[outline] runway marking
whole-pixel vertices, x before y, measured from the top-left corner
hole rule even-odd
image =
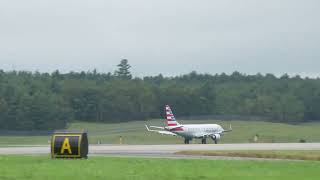
[[[106,145],[89,145],[89,156],[111,156],[132,157],[163,158],[180,158],[185,159],[187,158],[192,159],[196,158],[201,159],[228,159],[237,160],[235,159],[244,160],[242,159],[251,160],[255,160],[257,159],[262,160],[259,158],[251,158],[219,157],[197,156],[174,155],[175,152],[182,151],[202,150],[204,151],[217,150],[221,151],[222,150],[320,150],[320,143],[261,143],[257,144],[204,144],[174,145]],[[50,155],[50,148],[48,145],[42,146],[37,145],[35,146],[7,147],[0,147],[0,155]]]

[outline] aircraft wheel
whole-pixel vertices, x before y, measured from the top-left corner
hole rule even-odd
[[[203,138],[202,140],[202,144],[206,144],[206,138]]]
[[[189,144],[189,139],[185,139],[184,143],[187,144]]]
[[[218,144],[218,142],[215,138],[214,143],[217,144]]]

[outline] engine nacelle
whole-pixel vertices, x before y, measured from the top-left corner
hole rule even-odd
[[[221,137],[221,135],[219,134],[214,134],[214,135],[210,137],[214,140],[219,140]]]

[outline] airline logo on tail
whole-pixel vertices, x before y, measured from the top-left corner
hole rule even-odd
[[[165,108],[166,112],[167,126],[170,127],[176,126],[180,126],[180,125],[176,120],[169,105],[166,105]]]

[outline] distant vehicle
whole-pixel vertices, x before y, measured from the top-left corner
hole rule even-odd
[[[145,125],[146,129],[151,132],[156,132],[165,135],[180,136],[184,138],[184,143],[189,145],[189,141],[193,139],[193,138],[202,139],[202,144],[206,144],[207,142],[207,138],[209,137],[213,140],[216,145],[224,132],[232,131],[231,124],[229,130],[224,130],[220,125],[216,124],[187,124],[183,125],[178,123],[175,118],[168,104],[165,106],[166,114],[167,126],[163,127],[155,126],[149,126]],[[153,130],[149,128],[153,128],[160,129],[162,130]]]

